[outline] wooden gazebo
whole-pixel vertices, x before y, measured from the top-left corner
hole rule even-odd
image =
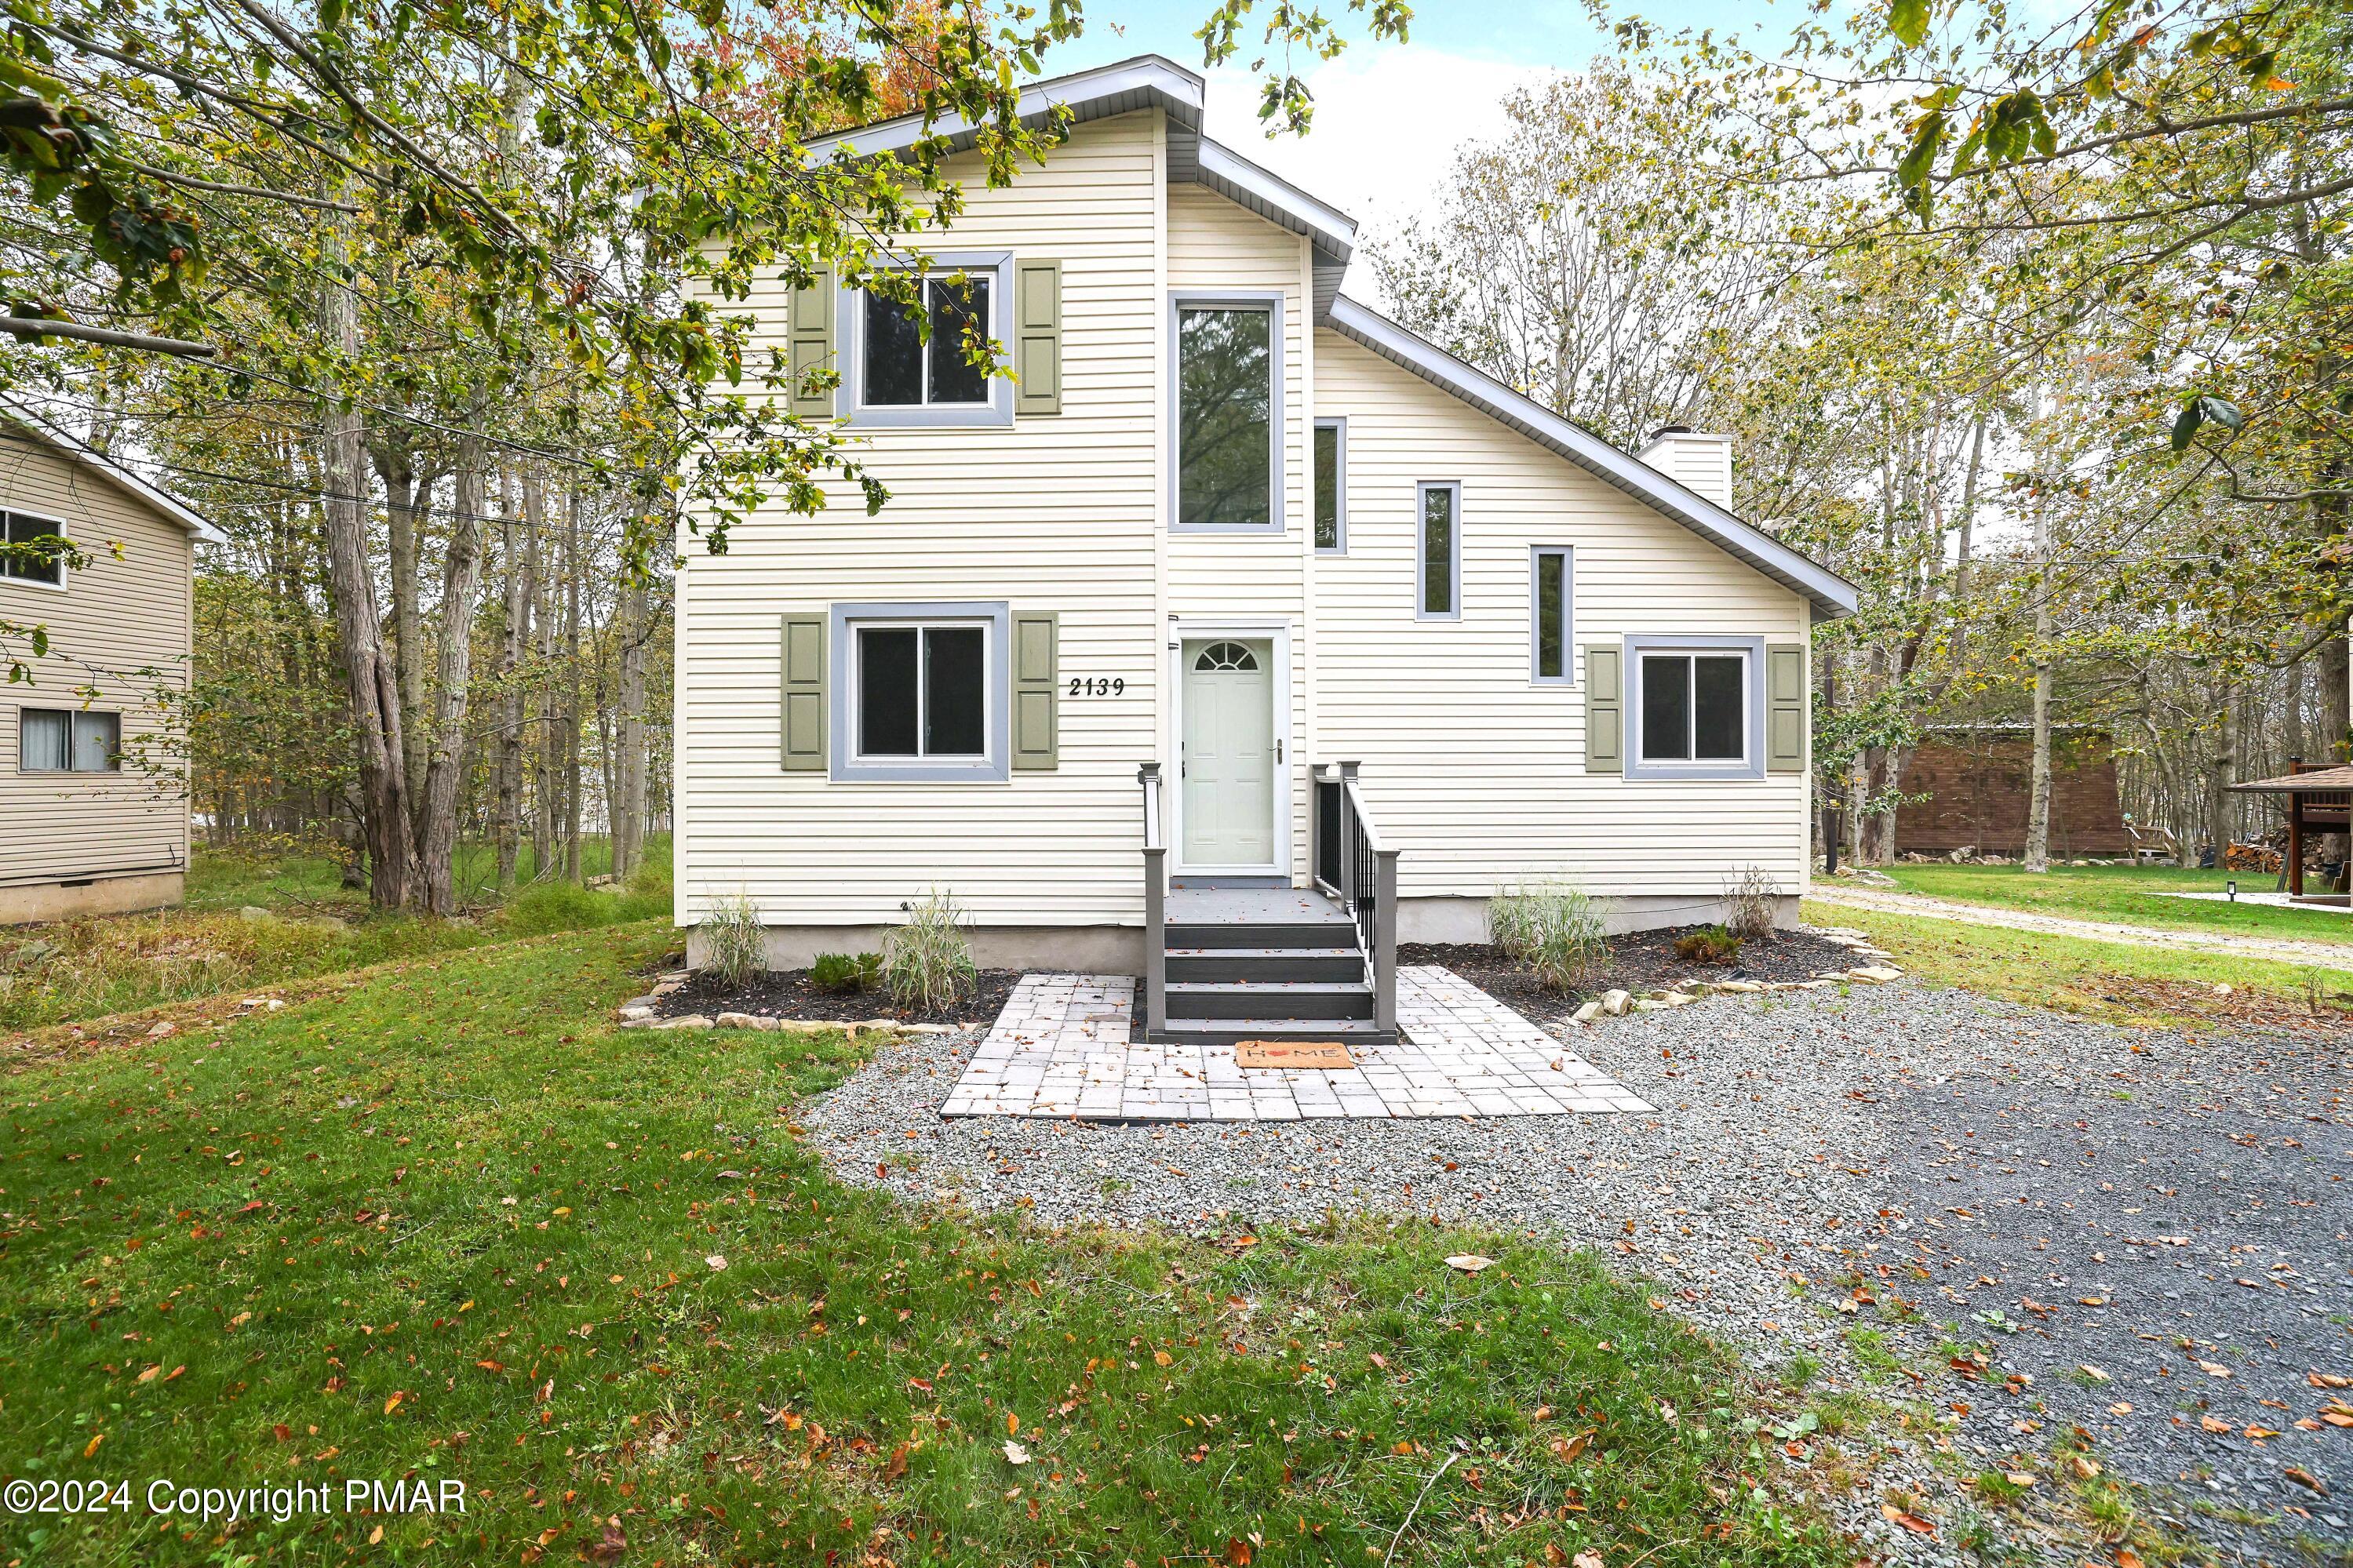
[[[2304,899],[2304,837],[2306,832],[2345,833],[2353,824],[2353,765],[2306,763],[2291,760],[2289,774],[2232,785],[2235,792],[2284,796],[2288,840],[2284,861],[2290,898]],[[2319,898],[2344,899],[2346,895],[2316,895]]]

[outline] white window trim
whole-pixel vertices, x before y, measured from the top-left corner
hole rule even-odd
[[[123,745],[121,710],[99,709],[57,709],[29,704],[18,706],[17,717],[18,773],[43,777],[63,777],[77,776],[101,777],[121,774]],[[25,763],[25,721],[26,713],[59,713],[67,718],[66,766],[61,768],[34,768]],[[81,769],[71,765],[77,752],[75,728],[83,715],[110,717],[115,721],[115,742],[112,766],[102,769]]]
[[[65,592],[72,575],[72,568],[61,554],[56,563],[59,579],[55,583],[0,573],[0,587],[15,586],[47,592]],[[23,517],[52,524],[57,530],[58,537],[65,542],[68,552],[71,550],[72,534],[68,520],[12,506],[0,508],[0,512],[11,517]]]
[[[1284,476],[1287,432],[1284,373],[1287,345],[1288,296],[1282,289],[1174,290],[1169,294],[1165,327],[1167,336],[1166,369],[1168,384],[1166,447],[1168,521],[1170,532],[1281,535],[1287,525]],[[1261,310],[1270,316],[1270,520],[1269,523],[1181,522],[1180,324],[1184,310]]]
[[[1347,500],[1348,449],[1348,419],[1345,416],[1318,416],[1312,423],[1310,461],[1311,497],[1321,493],[1314,489],[1314,458],[1312,434],[1329,427],[1336,431],[1335,491],[1335,542],[1329,547],[1317,543],[1314,547],[1316,553],[1341,557],[1347,553],[1348,516]],[[1314,521],[1311,504],[1309,524],[1312,540]]]
[[[1430,622],[1459,622],[1462,620],[1463,487],[1461,480],[1422,480],[1414,485],[1411,535],[1415,564],[1414,597],[1413,602],[1415,620]],[[1427,611],[1427,560],[1424,535],[1426,494],[1439,489],[1451,492],[1451,514],[1449,610],[1442,612]]]
[[[1547,687],[1572,687],[1576,684],[1575,599],[1575,573],[1574,546],[1539,544],[1529,547],[1529,663],[1531,685]],[[1544,557],[1556,554],[1562,558],[1562,605],[1561,668],[1558,674],[1546,675],[1540,668],[1540,572]]]
[[[1712,636],[1639,635],[1626,637],[1622,660],[1622,707],[1627,717],[1624,774],[1629,779],[1699,781],[1763,779],[1766,775],[1760,742],[1763,733],[1765,638]],[[1738,652],[1745,659],[1743,724],[1743,759],[1645,760],[1641,748],[1643,726],[1641,662],[1645,655],[1716,656]]]
[[[866,289],[844,284],[838,290],[836,316],[840,383],[836,396],[837,416],[845,426],[872,427],[962,427],[1009,426],[1013,423],[1013,382],[1001,363],[990,371],[987,401],[969,404],[869,405],[864,401]],[[990,279],[989,339],[1002,344],[1014,281],[1014,254],[1009,251],[939,252],[921,258],[885,260],[874,271],[922,272],[927,282],[962,273],[987,274]],[[928,381],[928,363],[922,373]]]
[[[829,608],[831,668],[838,673],[829,700],[831,728],[828,777],[835,783],[1001,783],[1009,780],[1009,610],[1006,601],[837,604]],[[860,664],[857,632],[875,627],[975,626],[984,627],[984,754],[978,757],[869,756],[857,750]],[[919,659],[918,744],[921,741],[921,664]]]

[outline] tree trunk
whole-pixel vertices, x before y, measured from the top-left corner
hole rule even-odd
[[[540,475],[527,468],[522,476],[523,519],[529,563],[530,621],[533,635],[533,671],[531,685],[537,690],[540,724],[532,751],[533,880],[548,878],[554,855],[555,828],[554,771],[550,762],[554,722],[548,686],[554,654],[554,618],[550,612],[549,574],[543,569],[544,504]]]
[[[319,410],[325,547],[340,654],[346,673],[357,752],[357,815],[370,870],[370,902],[378,909],[398,908],[406,902],[411,867],[406,784],[396,670],[384,646],[370,566],[368,489],[361,415],[331,395],[322,400]],[[350,367],[359,360],[358,323],[353,295],[331,278],[321,291],[321,334]],[[349,266],[350,219],[336,214],[324,219],[330,266]]]
[[[504,579],[504,613],[498,667],[500,693],[493,835],[497,883],[502,896],[516,885],[522,814],[526,711],[522,673],[527,654],[533,590],[529,555],[516,512],[512,473],[501,476],[500,532]]]
[[[425,648],[420,609],[420,514],[431,504],[431,479],[420,484],[407,443],[395,437],[381,436],[368,444],[371,459],[385,491],[392,640],[401,714],[406,776],[412,781],[422,779],[426,771]],[[422,794],[411,794],[412,813],[422,806]]]
[[[470,437],[461,443],[457,467],[454,502],[442,579],[441,621],[432,731],[418,834],[419,901],[427,913],[446,917],[458,912],[453,861],[470,687],[473,626],[481,568],[480,518],[483,491],[480,442]]]
[[[617,762],[616,796],[609,804],[616,879],[624,879],[638,866],[642,853],[647,799],[646,656],[648,594],[642,576],[631,570],[622,586],[619,605]]]
[[[2208,837],[2213,847],[2215,868],[2223,868],[2232,837],[2236,799],[2229,791],[2236,779],[2239,729],[2234,696],[2225,688],[2219,704],[2214,744],[2209,762]]]
[[[2052,661],[2051,645],[2052,619],[2050,599],[2051,540],[2047,500],[2038,500],[2034,509],[2033,548],[2038,567],[2034,621],[2032,736],[2029,812],[2023,861],[2026,870],[2040,874],[2049,870]]]
[[[576,485],[569,488],[565,540],[565,641],[569,680],[563,742],[565,817],[565,878],[576,884],[584,879],[582,835],[583,820],[582,780],[583,679],[581,647],[582,619],[580,545],[581,538],[581,498]]]

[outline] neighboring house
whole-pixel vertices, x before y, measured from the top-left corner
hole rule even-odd
[[[1931,728],[1905,756],[1898,788],[1908,799],[1896,809],[1895,849],[1900,853],[1947,855],[1961,850],[2015,858],[2024,853],[2031,794],[2032,731],[2023,725],[1968,725]],[[2066,725],[2052,739],[2049,849],[2055,858],[2132,858],[2135,845],[2122,813],[2113,738],[2102,731]]]
[[[203,523],[188,508],[93,449],[0,405],[0,523],[15,545],[61,533],[84,559],[81,564],[0,556],[0,622],[47,627],[48,654],[32,658],[27,637],[0,633],[0,640],[30,666],[31,683],[0,684],[0,925],[177,904],[182,895],[190,830],[185,761],[173,743],[169,693],[185,690],[193,646],[193,542]]]
[[[1761,867],[1791,918],[1809,868],[1807,725],[1810,626],[1853,609],[1852,586],[1730,511],[1729,442],[1675,430],[1630,457],[1343,295],[1353,222],[1203,135],[1201,79],[1152,57],[1030,88],[1024,108],[1069,107],[1070,140],[1006,189],[987,189],[976,154],[959,154],[966,208],[931,250],[929,349],[892,306],[843,289],[754,291],[762,332],[799,368],[832,365],[841,385],[794,406],[848,426],[892,499],[871,518],[846,485],[815,518],[766,511],[737,528],[723,556],[691,551],[678,587],[677,919],[690,929],[738,896],[755,903],[779,967],[829,951],[875,948],[913,899],[943,887],[968,911],[980,963],[1145,973],[1196,973],[1306,982],[1404,941],[1482,941],[1485,902],[1501,883],[1560,874],[1610,900],[1624,927],[1714,920],[1731,879]],[[971,372],[950,342],[968,311],[1003,345],[1018,379]],[[1325,963],[1208,966],[1192,947],[1307,947]],[[884,156],[913,145],[923,128],[902,119],[839,138],[850,151]],[[1282,930],[1236,935],[1215,925],[1303,910]]]

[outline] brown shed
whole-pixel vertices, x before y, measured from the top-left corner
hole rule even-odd
[[[2031,793],[2031,734],[2024,726],[1947,727],[1926,731],[1906,759],[1899,788],[1905,795],[1929,797],[1898,808],[1895,850],[1939,855],[1970,847],[1981,854],[2022,855],[2025,846]],[[2053,734],[2050,850],[2054,857],[2130,857],[2134,844],[2123,818],[2111,737],[2101,731],[2069,727]]]

